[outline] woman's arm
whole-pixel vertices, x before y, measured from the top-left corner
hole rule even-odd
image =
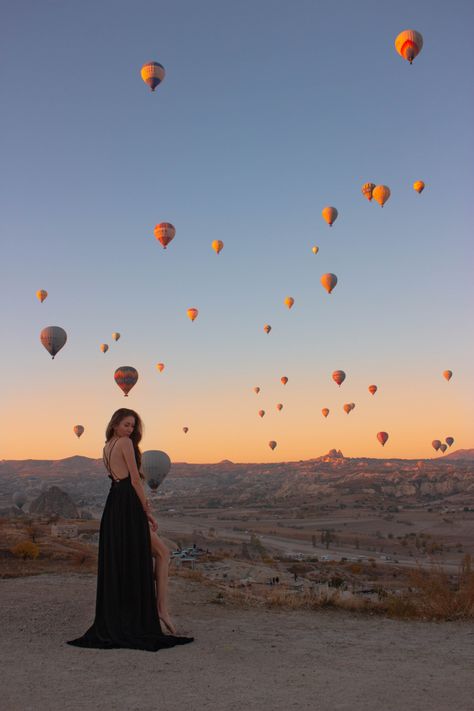
[[[122,447],[122,451],[131,479],[132,484],[142,504],[144,510],[147,514],[149,510],[149,505],[145,494],[136,462],[134,448],[131,440],[127,437],[122,437],[120,441]]]

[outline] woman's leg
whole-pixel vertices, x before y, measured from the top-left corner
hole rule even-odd
[[[155,576],[157,596],[157,607],[160,618],[170,625],[170,631],[174,631],[174,627],[169,617],[168,608],[168,571],[170,560],[170,552],[166,545],[162,542],[154,531],[150,530],[151,543],[152,547],[152,553],[155,559]]]

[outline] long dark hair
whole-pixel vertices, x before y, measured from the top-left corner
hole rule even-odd
[[[127,408],[121,408],[114,412],[106,429],[106,444],[115,434],[114,430],[124,418],[131,416],[135,418],[135,426],[130,436],[133,446],[138,470],[140,471],[141,464],[142,456],[139,446],[143,433],[143,424],[141,419],[137,412]],[[140,476],[143,480],[145,478],[140,472]]]

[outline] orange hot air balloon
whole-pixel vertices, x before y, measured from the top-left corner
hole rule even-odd
[[[165,69],[159,62],[151,61],[144,64],[141,69],[141,77],[144,82],[149,86],[152,92],[154,92],[156,87],[161,83],[165,76]]]
[[[284,301],[285,305],[289,308],[287,309],[291,309],[294,303],[294,298],[290,296],[287,296]]]
[[[344,380],[345,380],[346,376],[345,372],[341,370],[335,370],[332,374],[332,379],[340,386]]]
[[[109,348],[108,344],[104,343],[103,342],[100,346],[100,351],[101,349],[102,353],[106,353],[109,349]]]
[[[38,299],[41,303],[47,298],[48,294],[48,292],[47,291],[42,289],[43,290],[38,290],[36,293],[36,295]]]
[[[223,249],[224,245],[223,241],[219,240],[214,240],[212,243],[212,247],[217,254]]]
[[[364,197],[365,197],[370,201],[372,201],[372,193],[374,188],[376,187],[374,183],[368,182],[363,185],[361,191]]]
[[[454,438],[452,437],[446,437],[445,440],[449,447],[451,447],[454,442]]]
[[[260,387],[257,386],[253,388],[254,391],[257,395],[260,391]]]
[[[382,208],[389,198],[391,194],[389,187],[384,185],[377,185],[373,190],[372,194],[374,199],[379,203]]]
[[[312,247],[312,251],[315,256],[319,251],[319,247],[315,245]]]
[[[349,414],[352,409],[352,407],[350,403],[345,403],[343,406],[343,408],[347,415],[348,414]]]
[[[355,403],[351,402],[353,403],[350,403],[351,409],[352,411],[355,407]]]
[[[436,439],[432,441],[432,447],[437,451],[439,450],[441,445],[441,441]]]
[[[276,448],[277,444],[277,442],[275,441],[269,441],[269,446],[273,451]]]
[[[259,410],[258,413],[261,418],[263,418],[265,414],[265,411],[263,410]]]
[[[335,287],[337,283],[337,276],[331,273],[327,273],[322,275],[320,281],[322,285],[326,290],[330,294]]]
[[[288,377],[284,376],[282,376],[281,379],[280,379],[283,385],[287,385],[286,384],[288,381]]]
[[[383,447],[387,441],[389,437],[388,433],[383,431],[378,433],[377,434],[377,438]]]
[[[276,406],[276,409],[279,411],[281,411],[283,407],[283,404],[282,403],[278,403]]]
[[[447,444],[441,443],[439,449],[444,453],[447,449]]]
[[[411,64],[416,56],[419,54],[423,46],[423,38],[421,34],[414,30],[406,30],[400,33],[399,33],[395,40],[395,48],[398,53]]]
[[[184,433],[186,434],[189,430],[189,428],[185,426],[185,427],[182,428]]]
[[[444,377],[448,382],[450,380],[453,374],[454,373],[450,370],[446,370],[442,372]]]
[[[120,339],[121,335],[119,332],[114,332],[112,335],[112,337],[114,341],[118,341]]]
[[[159,372],[162,372],[164,370],[165,366],[165,364],[160,362],[161,363],[157,363],[156,367]]]
[[[369,391],[373,396],[377,390],[378,389],[376,385],[370,385],[368,388]]]
[[[199,313],[197,308],[190,308],[188,309],[187,310],[187,315],[188,317],[192,322],[197,318],[198,314]]]
[[[328,408],[323,408],[322,411],[323,416],[324,416],[326,419],[330,411]]]
[[[163,222],[156,225],[154,229],[154,234],[156,238],[162,245],[165,250],[168,244],[172,241],[176,233],[175,227],[171,223]]]
[[[420,194],[424,189],[425,187],[425,183],[422,181],[415,181],[413,185],[413,189]]]
[[[324,207],[322,211],[322,216],[325,221],[330,225],[328,226],[332,226],[336,219],[337,219],[338,213],[337,209],[334,207],[327,206],[329,207]]]
[[[77,425],[73,427],[73,430],[77,437],[80,438],[83,433],[85,428],[81,425]]]
[[[264,329],[265,333],[269,334],[272,328],[269,324],[265,324],[264,327]]]
[[[136,383],[138,379],[138,371],[134,368],[130,366],[123,366],[118,368],[117,368],[114,374],[114,378],[116,383],[123,391],[125,396],[128,396],[129,391],[133,388]]]

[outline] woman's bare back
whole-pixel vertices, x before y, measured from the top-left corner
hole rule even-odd
[[[103,452],[112,474],[119,479],[125,479],[129,474],[128,467],[125,460],[121,446],[120,440],[121,438],[113,438],[104,445]]]

